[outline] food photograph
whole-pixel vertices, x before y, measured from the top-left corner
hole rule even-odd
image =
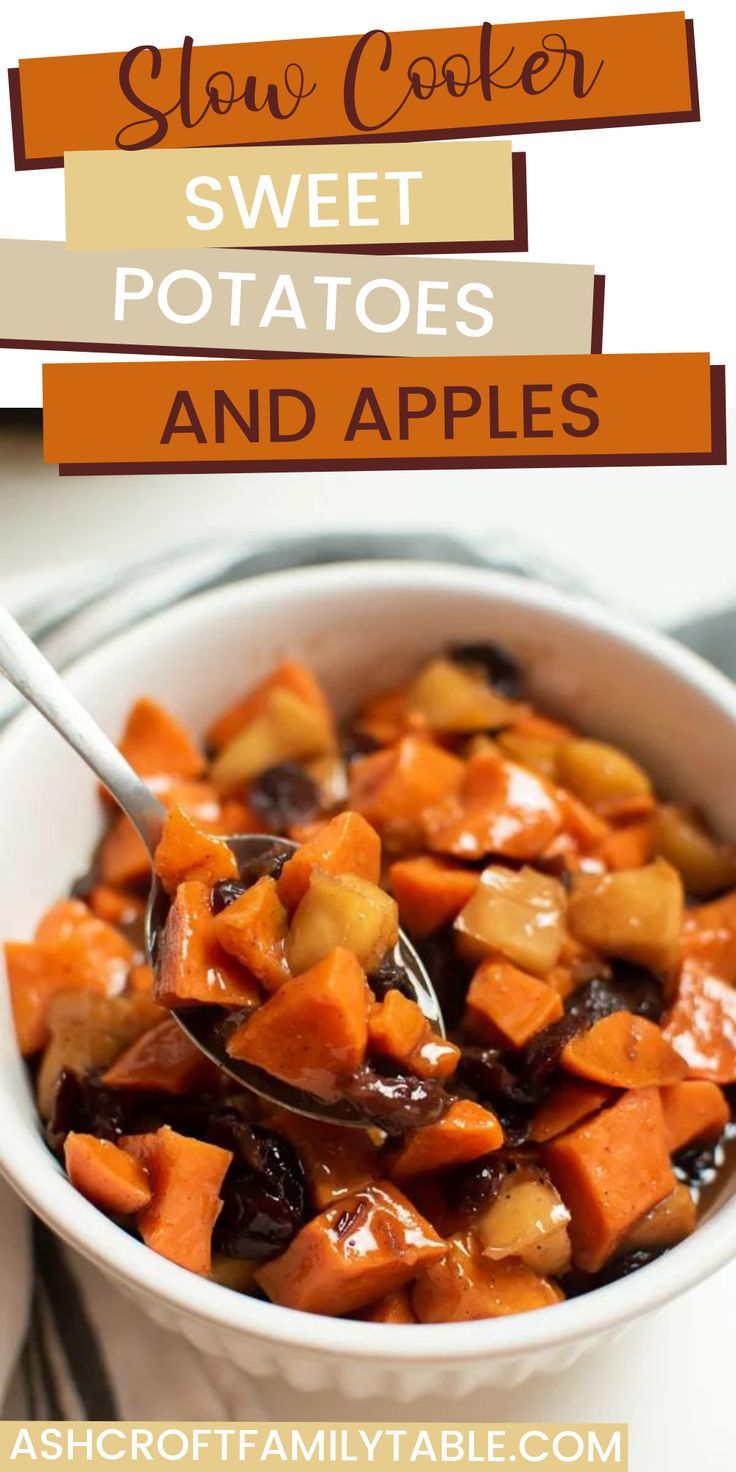
[[[734,232],[723,200],[729,22],[710,0],[694,0],[686,17],[633,4],[625,14],[540,22],[509,5],[450,19],[405,0],[381,20],[364,5],[348,28],[334,4],[247,18],[219,0],[208,17],[74,15],[68,37],[44,0],[44,45],[21,16],[5,29],[11,98],[2,136],[0,336],[0,1036],[0,1446],[7,1460],[120,1465],[408,1467],[416,1463],[732,1472],[731,1348],[736,1282],[736,606],[731,305],[725,287]],[[176,291],[211,293],[212,260],[232,287],[230,327]],[[241,311],[263,259],[278,277],[256,333]],[[705,202],[712,211],[712,263],[672,310],[686,259],[702,258]],[[465,315],[437,324],[443,270]],[[354,273],[362,337],[339,314]],[[369,315],[371,292],[398,299],[397,319]],[[216,173],[220,158],[239,209],[241,240]],[[608,187],[618,167],[628,182],[625,221]],[[241,178],[249,153],[262,170],[250,205]],[[384,220],[384,182],[396,180],[397,222]]]

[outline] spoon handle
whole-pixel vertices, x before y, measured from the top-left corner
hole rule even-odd
[[[33,704],[95,773],[134,825],[151,853],[157,844],[165,814],[165,808],[141,779],[65,684],[58,674],[8,611],[0,605],[0,669],[24,698]]]

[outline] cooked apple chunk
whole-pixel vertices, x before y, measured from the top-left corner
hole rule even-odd
[[[497,729],[512,723],[518,708],[514,703],[497,694],[481,679],[447,659],[437,659],[428,664],[410,686],[405,700],[409,713],[422,716],[433,731],[461,734]]]
[[[334,748],[334,733],[331,723],[326,715],[286,688],[274,688],[269,695],[262,712],[246,725],[220,752],[211,769],[211,779],[221,791],[230,792],[238,789],[264,769],[284,762],[324,756]]]
[[[517,871],[493,865],[483,871],[477,889],[454,923],[461,952],[470,960],[481,960],[490,953],[501,953],[520,967],[540,977],[557,964],[564,937],[565,892],[559,881],[526,866]]]
[[[658,807],[654,825],[655,847],[658,854],[669,861],[680,872],[686,890],[694,896],[706,898],[736,885],[736,845],[720,843],[714,838],[696,812],[689,808],[672,804],[663,804]]]
[[[573,934],[579,941],[597,951],[632,961],[666,976],[675,965],[679,949],[683,907],[683,890],[681,878],[673,867],[661,858],[641,868],[599,875],[579,874],[575,876],[568,906],[569,923]]]
[[[484,1255],[494,1261],[513,1256],[543,1275],[555,1277],[563,1275],[571,1266],[571,1246],[568,1228],[570,1213],[548,1176],[540,1168],[528,1167],[509,1173],[496,1199],[474,1224],[483,1244]]]
[[[331,875],[317,868],[312,874],[309,886],[294,915],[287,941],[287,957],[292,974],[298,975],[312,967],[337,947],[352,951],[367,974],[375,970],[388,950],[396,943],[398,936],[398,910],[395,900],[378,886],[354,875]]]
[[[613,800],[651,793],[651,784],[647,775],[633,759],[616,747],[600,741],[580,738],[561,743],[557,755],[557,780],[584,802],[594,808]]]

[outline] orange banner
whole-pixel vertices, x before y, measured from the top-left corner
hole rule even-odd
[[[724,371],[711,367],[708,354],[675,354],[431,359],[215,360],[134,364],[44,365],[44,454],[68,473],[143,471],[300,469],[682,463],[725,463]]]
[[[16,168],[61,166],[64,152],[77,150],[166,148],[261,143],[452,137],[653,122],[691,121],[699,117],[692,25],[681,12],[397,32],[374,30],[361,36],[199,46],[187,36],[180,47],[161,51],[153,44],[139,45],[124,53],[26,59],[10,75]]]

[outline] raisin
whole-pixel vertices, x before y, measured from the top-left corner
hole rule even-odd
[[[646,969],[627,962],[613,961],[611,977],[596,977],[576,989],[566,1001],[567,1015],[579,1018],[590,1026],[617,1011],[626,1010],[654,1022],[660,1022],[664,1009],[664,999],[661,985],[656,977]]]
[[[676,1152],[672,1159],[672,1165],[676,1178],[687,1185],[689,1189],[700,1189],[712,1183],[724,1159],[724,1153],[721,1145],[717,1143],[709,1145],[697,1144],[688,1146]]]
[[[491,643],[458,644],[450,647],[450,656],[453,661],[481,672],[486,680],[501,695],[514,700],[520,695],[523,685],[521,670],[517,661],[503,649]]]
[[[309,821],[317,815],[320,809],[320,795],[318,786],[302,766],[292,761],[270,766],[253,779],[248,792],[248,802],[268,831],[277,834],[286,832],[292,825]]]
[[[464,1047],[456,1075],[460,1081],[468,1086],[478,1100],[492,1108],[501,1123],[507,1145],[518,1146],[524,1144],[530,1136],[532,1119],[540,1098],[539,1092],[532,1088],[511,1069],[497,1050],[474,1047]]]
[[[370,755],[381,749],[380,744],[373,736],[366,732],[351,728],[341,733],[340,746],[342,759],[347,764],[363,756]]]
[[[60,1074],[53,1093],[51,1112],[46,1128],[46,1138],[50,1148],[58,1155],[62,1150],[67,1134],[71,1131],[91,1134],[101,1139],[114,1140],[129,1130],[129,1111],[125,1097],[90,1078],[81,1078],[71,1070],[65,1069]]]
[[[234,1111],[222,1111],[209,1119],[208,1139],[232,1151],[234,1159],[227,1173],[221,1192],[223,1204],[213,1235],[213,1246],[229,1257],[263,1260],[283,1251],[308,1218],[308,1195],[305,1174],[297,1152],[285,1139],[258,1126],[250,1125]]]
[[[488,1208],[497,1197],[507,1173],[504,1164],[490,1154],[468,1164],[457,1166],[445,1172],[441,1178],[441,1185],[448,1209],[473,1216]]]
[[[411,1000],[416,1000],[415,990],[411,978],[398,958],[393,954],[389,954],[383,960],[378,968],[371,973],[370,978],[371,990],[378,1001],[382,1000],[391,989],[398,991]]]
[[[353,1107],[361,1119],[369,1121],[390,1136],[402,1136],[412,1130],[434,1122],[445,1112],[451,1101],[441,1085],[434,1080],[384,1071],[364,1064],[346,1083],[343,1089],[343,1096]]]
[[[210,898],[212,913],[216,916],[246,892],[247,886],[237,881],[231,880],[223,880],[216,883],[213,887]]]
[[[519,1073],[526,1087],[540,1096],[550,1085],[560,1065],[560,1056],[565,1045],[589,1026],[587,1018],[569,1013],[536,1034],[529,1042],[521,1055]]]
[[[560,1285],[567,1299],[574,1298],[597,1288],[606,1286],[638,1271],[662,1255],[668,1249],[664,1248],[653,1248],[634,1251],[614,1259],[608,1263],[597,1273],[588,1273],[575,1268],[560,1278]]]

